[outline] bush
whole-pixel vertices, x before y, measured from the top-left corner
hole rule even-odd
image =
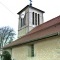
[[[3,55],[2,53],[3,57],[3,60],[11,60],[11,56],[9,52],[7,51],[3,51]]]

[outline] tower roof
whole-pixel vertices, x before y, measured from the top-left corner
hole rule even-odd
[[[29,5],[27,5],[27,6],[22,9],[22,10],[17,13],[18,14],[22,13],[25,9],[29,7],[30,8],[37,10],[43,13],[45,13],[45,12],[39,9]]]

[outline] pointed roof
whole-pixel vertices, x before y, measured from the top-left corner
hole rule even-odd
[[[29,5],[27,5],[27,6],[22,9],[22,10],[17,13],[18,14],[22,13],[24,10],[28,8],[28,7],[39,11],[43,13],[45,13],[45,12],[39,9]]]
[[[22,45],[28,43],[40,40],[45,37],[50,36],[54,36],[52,35],[56,36],[54,35],[60,35],[58,34],[60,31],[60,16],[58,16],[54,18],[49,21],[42,24],[36,27],[31,31],[30,32],[30,33],[20,38],[15,41],[14,41],[11,43],[3,47],[4,49],[9,48],[10,48]]]

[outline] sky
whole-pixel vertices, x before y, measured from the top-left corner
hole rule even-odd
[[[18,33],[18,17],[19,17],[17,13],[27,5],[29,5],[30,1],[29,3],[29,0],[0,0],[0,27],[7,26],[9,26],[15,30],[16,34]],[[60,15],[60,0],[32,0],[32,6],[44,11],[45,11],[44,16],[44,22],[45,22],[55,17]]]

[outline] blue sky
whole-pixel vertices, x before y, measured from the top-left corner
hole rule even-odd
[[[14,29],[16,32],[17,34],[18,26],[18,17],[17,12],[18,12],[24,7],[29,4],[29,0],[0,0],[0,27],[5,26],[9,26],[13,28],[14,28]],[[44,16],[44,21],[47,21],[59,15],[60,15],[60,0],[32,0],[33,2],[32,1],[33,6],[42,10],[45,11]]]

